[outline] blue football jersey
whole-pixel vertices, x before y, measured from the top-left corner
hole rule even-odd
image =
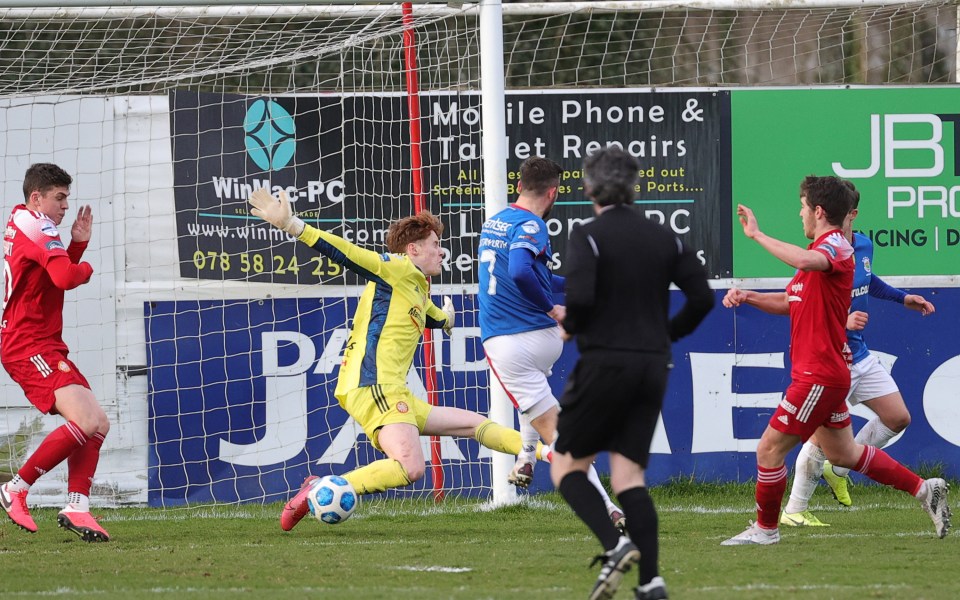
[[[869,313],[868,305],[869,291],[872,276],[873,242],[866,236],[855,232],[853,243],[855,264],[856,264],[853,283],[850,312],[860,311]],[[848,345],[852,354],[852,360],[855,365],[868,356],[870,352],[863,338],[863,330],[857,331],[847,330]]]
[[[556,322],[541,309],[523,295],[509,274],[509,254],[512,249],[521,248],[528,250],[535,256],[534,267],[536,279],[543,287],[548,298],[552,298],[550,263],[552,259],[552,252],[545,223],[540,217],[527,210],[511,205],[486,221],[483,225],[479,243],[479,318],[482,340],[497,336],[537,330],[556,326]]]

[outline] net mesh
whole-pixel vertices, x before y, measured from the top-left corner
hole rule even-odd
[[[381,253],[388,222],[415,212],[400,6],[379,6],[0,9],[0,136],[4,152],[4,211],[19,202],[22,173],[31,162],[55,161],[74,175],[73,204],[93,204],[96,223],[88,259],[96,268],[93,280],[67,296],[65,340],[113,422],[93,491],[94,503],[172,505],[285,500],[307,474],[340,473],[379,457],[331,395],[361,282],[321,256],[250,219],[245,200],[257,186],[289,191],[303,219]],[[548,11],[504,4],[504,54],[507,89],[870,83],[945,83],[955,80],[956,2],[930,1],[867,7],[745,10],[599,10],[556,3]],[[486,413],[488,380],[476,329],[476,236],[482,221],[479,30],[475,9],[417,5],[409,27],[416,37],[426,206],[445,221],[446,267],[433,293],[454,295],[463,328],[436,343],[439,401]],[[4,373],[0,417],[0,473],[13,474],[59,419],[39,416]],[[444,439],[445,490],[456,495],[489,493],[488,456],[472,441]],[[32,502],[62,503],[67,472],[62,466],[35,485]],[[409,386],[425,397],[420,353]],[[434,482],[429,476],[400,495],[425,496]]]

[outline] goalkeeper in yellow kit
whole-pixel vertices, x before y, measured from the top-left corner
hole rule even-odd
[[[442,328],[449,333],[454,325],[455,312],[449,297],[439,309],[430,298],[429,278],[441,272],[441,248],[438,240],[444,225],[428,211],[390,223],[386,239],[389,254],[380,254],[360,248],[338,236],[314,228],[293,215],[288,198],[282,191],[277,199],[262,188],[251,194],[252,214],[278,227],[369,282],[360,298],[334,393],[341,406],[358,422],[375,447],[388,456],[343,475],[359,494],[375,493],[410,484],[424,477],[425,461],[419,439],[420,435],[470,436],[490,449],[515,455],[522,449],[519,432],[499,425],[477,413],[453,407],[432,406],[413,395],[404,383],[424,328]],[[285,532],[293,528],[307,512],[306,497],[312,475],[283,509],[280,525]]]

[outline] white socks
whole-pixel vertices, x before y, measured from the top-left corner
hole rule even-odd
[[[519,420],[519,430],[521,438],[521,451],[517,458],[532,463],[536,463],[536,452],[537,444],[540,439],[540,435],[532,425],[531,420],[528,416],[521,412],[518,414]]]
[[[882,448],[898,433],[889,429],[880,421],[879,417],[874,417],[859,431],[855,438],[857,443],[878,448]],[[833,470],[836,475],[840,477],[845,477],[849,473],[850,469],[839,467],[834,467]]]
[[[29,490],[31,484],[27,484],[19,475],[15,475],[10,481],[5,484],[6,488],[9,492],[20,492]]]
[[[825,455],[822,450],[808,441],[804,443],[798,455],[794,477],[789,499],[783,512],[793,514],[802,512],[808,509],[809,501],[817,485],[824,468]]]
[[[72,492],[68,494],[68,503],[64,510],[71,512],[89,512],[89,497],[77,492]]]

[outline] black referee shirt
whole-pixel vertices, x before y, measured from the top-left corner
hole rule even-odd
[[[566,317],[562,325],[566,331],[576,336],[580,353],[595,351],[623,351],[669,353],[671,342],[692,332],[714,306],[714,295],[708,285],[706,272],[693,252],[689,251],[670,230],[644,217],[631,204],[606,208],[598,217],[572,230],[566,254]],[[675,283],[686,297],[685,304],[673,318],[669,318],[669,286]]]

